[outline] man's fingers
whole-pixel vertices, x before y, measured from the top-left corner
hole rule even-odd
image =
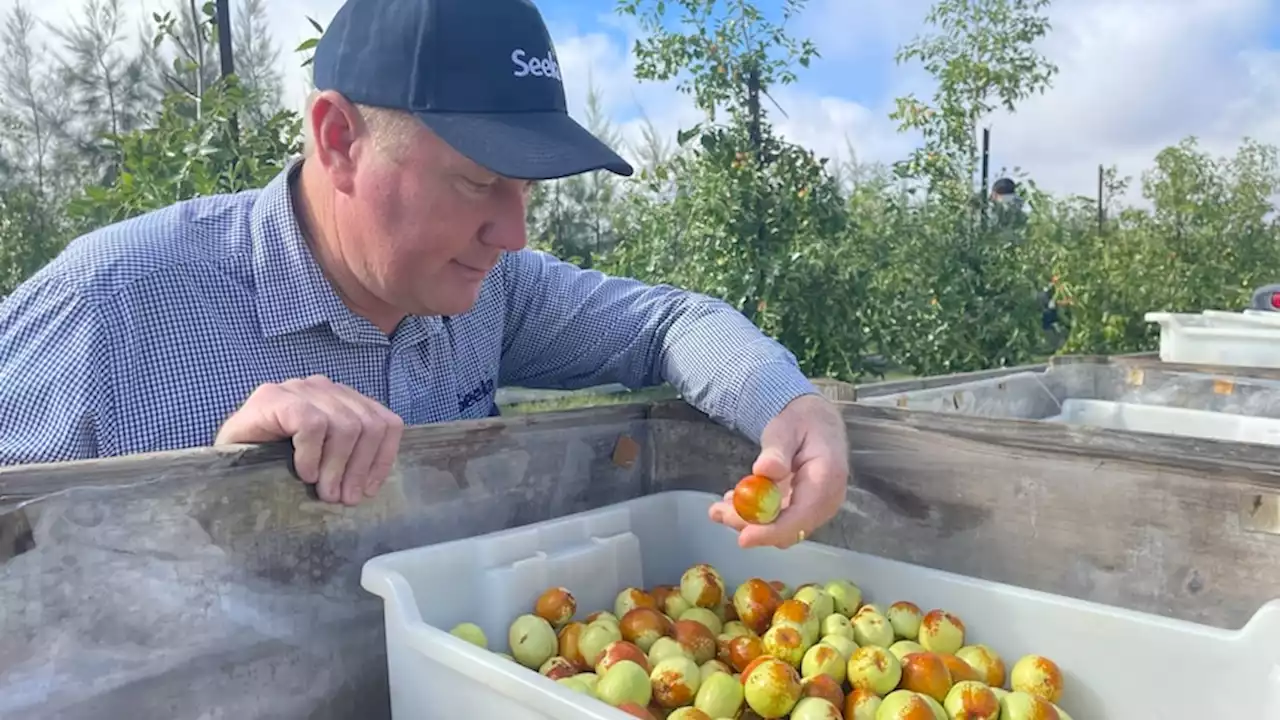
[[[784,448],[774,447],[766,447],[760,454],[752,466],[752,473],[770,478],[776,482],[782,481],[789,478],[792,473],[792,469],[789,458]]]
[[[369,471],[369,475],[364,490],[367,496],[374,497],[392,471],[398,454],[399,444],[403,435],[404,423],[400,416],[384,408],[377,408],[382,417],[385,428],[382,438]]]

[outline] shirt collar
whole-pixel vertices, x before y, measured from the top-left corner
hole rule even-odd
[[[273,338],[326,324],[342,339],[352,343],[386,345],[389,341],[386,335],[366,319],[355,314],[346,306],[328,281],[305,240],[293,208],[289,183],[301,167],[301,158],[293,158],[279,174],[261,190],[253,208],[251,222],[253,265],[258,319],[264,335]],[[424,318],[410,316],[396,332],[410,342],[427,338],[436,323],[427,323]]]

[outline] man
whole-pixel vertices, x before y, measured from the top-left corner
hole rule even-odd
[[[528,0],[348,0],[328,27],[313,56],[317,91],[305,110],[306,153],[261,191],[193,199],[80,237],[0,306],[0,463],[25,463],[117,455],[195,446],[292,440],[298,473],[325,501],[352,504],[374,494],[390,472],[404,426],[495,415],[494,391],[499,384],[574,388],[615,381],[634,387],[670,381],[697,407],[763,445],[754,469],[785,484],[790,506],[773,526],[747,526],[724,501],[711,508],[711,519],[739,529],[742,545],[790,546],[834,516],[845,497],[848,449],[839,416],[798,371],[793,356],[725,304],[709,298],[583,270],[526,248],[525,201],[531,182],[602,169],[629,176],[631,167],[568,116],[559,66],[540,14]]]

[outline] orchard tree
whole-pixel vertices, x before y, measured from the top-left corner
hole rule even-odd
[[[613,220],[619,244],[608,260],[610,269],[652,281],[673,283],[722,298],[794,351],[809,374],[854,377],[860,372],[861,336],[857,285],[864,280],[854,256],[842,246],[845,209],[839,185],[822,158],[778,136],[769,123],[765,102],[773,102],[769,91],[796,81],[796,66],[806,67],[818,52],[811,41],[791,38],[785,25],[804,8],[801,0],[784,1],[777,23],[748,0],[620,0],[619,12],[637,19],[646,35],[635,44],[636,77],[643,81],[673,81],[702,113],[702,121],[677,133],[678,152],[669,161],[643,171]]]
[[[1051,27],[1042,13],[1049,0],[939,0],[925,17],[933,31],[908,43],[896,54],[899,62],[918,61],[937,83],[931,102],[910,95],[899,99],[891,116],[903,132],[918,131],[924,142],[909,158],[895,165],[896,173],[924,198],[906,196],[896,199],[911,206],[899,212],[905,223],[896,237],[880,236],[889,246],[872,252],[879,259],[873,285],[878,347],[914,372],[926,375],[1021,363],[1046,350],[1037,293],[1049,278],[1042,250],[1026,242],[1026,232],[1008,232],[976,221],[982,204],[974,177],[979,164],[978,133],[980,124],[997,108],[1014,113],[1019,101],[1048,88],[1057,68],[1032,47]]]

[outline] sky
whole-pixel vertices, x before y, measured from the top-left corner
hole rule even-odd
[[[1015,114],[990,118],[992,174],[1016,166],[1050,192],[1095,195],[1098,164],[1117,166],[1122,175],[1140,176],[1160,150],[1192,134],[1213,154],[1231,154],[1245,136],[1280,145],[1280,0],[1056,0],[1048,10],[1053,27],[1038,49],[1060,68],[1051,90],[1023,102]],[[923,22],[932,0],[809,0],[790,30],[815,42],[821,56],[796,82],[773,93],[787,117],[774,110],[775,123],[786,137],[830,158],[847,158],[851,146],[859,160],[888,162],[905,157],[917,138],[898,133],[888,116],[896,98],[910,92],[928,98],[934,85],[918,66],[895,63],[896,49],[927,29]],[[637,139],[645,116],[670,138],[699,118],[690,101],[668,84],[635,81],[628,49],[635,35],[614,9],[614,0],[534,0],[549,26],[565,78],[571,114],[582,120],[589,82],[599,89],[606,110],[625,138]],[[282,47],[281,68],[287,79],[287,101],[300,109],[306,80],[291,49],[313,32],[305,17],[327,24],[342,0],[267,0],[271,32]],[[41,19],[58,23],[78,9],[82,0],[25,0]],[[160,0],[122,0],[149,13]],[[758,0],[763,8],[776,8],[783,0]]]

